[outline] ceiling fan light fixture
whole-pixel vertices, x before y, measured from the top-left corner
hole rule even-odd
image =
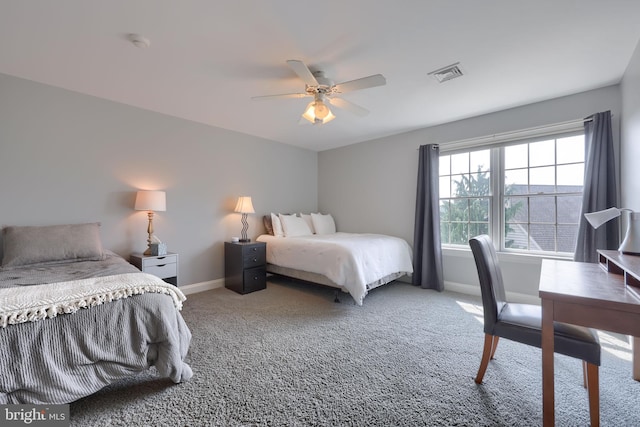
[[[317,119],[323,120],[328,116],[331,111],[330,110],[323,102],[319,101],[318,101],[314,103],[314,114]]]
[[[309,103],[302,115],[303,118],[314,124],[323,124],[327,123],[332,120],[335,119],[335,115],[331,111],[328,106],[324,103],[322,99],[316,98],[313,102]]]

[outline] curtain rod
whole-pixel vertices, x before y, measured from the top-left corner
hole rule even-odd
[[[582,119],[578,119],[562,122],[523,129],[515,131],[511,131],[476,137],[435,144],[442,148],[463,147],[477,145],[484,145],[480,143],[494,143],[504,141],[511,139],[539,136],[558,132],[576,130],[578,126],[593,120],[592,116]]]

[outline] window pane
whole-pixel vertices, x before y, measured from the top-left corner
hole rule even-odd
[[[514,222],[522,222],[527,223],[529,219],[528,206],[528,198],[524,197],[509,197],[505,198],[504,213],[504,218],[507,223]]]
[[[479,235],[484,234],[488,234],[489,233],[489,229],[488,224],[480,223],[471,223],[470,226],[470,237],[478,236]]]
[[[478,172],[477,173],[471,174],[469,178],[469,184],[467,190],[467,195],[474,196],[487,196],[491,195],[490,172]]]
[[[462,153],[458,154],[451,155],[451,174],[460,174],[469,173],[469,153]]]
[[[451,242],[449,236],[449,223],[445,223],[441,222],[440,227],[441,239],[441,243],[444,244],[450,244]]]
[[[469,175],[455,175],[451,177],[452,183],[452,197],[458,197],[465,196],[469,195]]]
[[[516,249],[520,249],[524,250],[528,249],[528,224],[510,224],[505,227],[505,248]]]
[[[490,150],[484,150],[480,151],[470,152],[470,162],[471,172],[486,171],[490,170]]]
[[[555,223],[555,197],[530,197],[529,201],[530,223]]]
[[[539,167],[530,169],[530,192],[533,193],[545,192],[546,193],[555,192],[555,167],[551,166],[552,167]]]
[[[463,245],[468,244],[469,236],[468,223],[458,223],[452,222],[450,226],[450,239],[452,244],[456,244]]]
[[[528,148],[528,144],[520,144],[522,145],[517,145],[505,147],[504,151],[505,163],[505,168],[508,169],[522,168],[528,166],[528,154],[527,152]]]
[[[445,201],[441,200],[440,203],[440,219],[441,223],[444,222],[448,222],[451,220],[450,217],[450,201],[446,200]]]
[[[458,199],[456,200],[452,200],[450,204],[450,221],[454,222],[458,221],[467,223],[469,221],[469,217],[468,200],[466,199]]]
[[[558,245],[557,252],[567,252],[571,253],[575,252],[576,243],[577,241],[577,234],[578,230],[576,226],[559,225],[557,226],[558,240]]]
[[[530,241],[529,239],[530,250],[537,251],[548,251],[555,252],[555,225],[530,224]]]
[[[446,155],[448,156],[440,156],[439,159],[439,175],[449,175],[450,173],[450,156]]]
[[[439,197],[442,198],[446,198],[450,197],[451,193],[450,187],[450,176],[443,176],[439,178]]]
[[[558,219],[557,217],[558,224],[573,224],[578,225],[581,213],[582,196],[558,196],[557,201]]]
[[[505,194],[511,195],[512,194],[528,194],[528,169],[517,169],[507,171],[505,175]]]
[[[555,165],[555,140],[549,140],[529,144],[529,167]]]
[[[584,136],[581,135],[563,138],[557,140],[557,164],[580,162],[584,162],[585,155],[584,152]]]
[[[489,199],[471,199],[469,208],[470,212],[470,221],[475,222],[488,222],[489,218]]]
[[[558,186],[580,186],[580,189],[576,191],[582,191],[582,187],[584,182],[584,163],[576,164],[557,166],[557,182]],[[566,189],[564,191],[571,191]],[[561,191],[559,187],[558,191]]]

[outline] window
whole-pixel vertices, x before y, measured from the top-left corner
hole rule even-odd
[[[520,251],[568,255],[574,252],[581,209],[584,172],[584,134],[547,137],[543,140],[507,144],[490,148],[482,147],[461,152],[442,153],[440,157],[440,176],[439,180],[441,235],[443,245],[467,245],[469,238],[479,234],[489,234],[495,242],[500,242],[500,249],[507,251]]]
[[[441,237],[443,244],[467,244],[469,238],[479,234],[488,234],[490,229],[489,217],[492,197],[490,160],[491,150],[481,150],[440,156],[439,167],[440,175],[439,182]]]

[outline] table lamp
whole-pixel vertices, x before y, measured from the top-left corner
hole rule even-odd
[[[148,225],[147,229],[148,237],[147,241],[148,245],[147,249],[144,253],[144,255],[151,255],[151,247],[153,230],[153,217],[155,211],[166,211],[166,195],[164,191],[144,191],[142,190],[137,192],[134,209],[137,210],[144,210],[148,211]]]
[[[638,226],[637,221],[640,220],[640,214],[626,208],[619,209],[615,207],[591,213],[585,213],[584,216],[593,228],[597,228],[609,221],[620,216],[623,212],[626,215],[627,229],[623,240],[618,250],[620,253],[636,254],[640,254],[640,226]]]
[[[241,196],[238,200],[237,204],[234,211],[242,214],[242,219],[241,221],[243,225],[241,233],[241,237],[240,242],[250,242],[250,240],[247,236],[248,225],[247,218],[248,213],[255,213],[252,203],[251,197]]]

